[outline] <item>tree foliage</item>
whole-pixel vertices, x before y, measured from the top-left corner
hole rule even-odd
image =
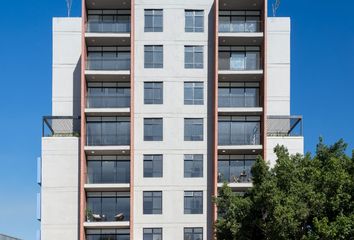
[[[345,152],[347,145],[341,140],[331,146],[326,146],[320,138],[315,156],[311,158],[310,154],[290,156],[286,148],[278,145],[274,150],[277,156],[277,161],[274,168],[270,169],[260,156],[252,169],[253,181],[253,188],[243,194],[234,193],[226,184],[221,188],[215,202],[218,208],[218,219],[215,224],[215,231],[218,240],[292,240],[325,240],[354,239],[354,150],[352,157],[347,156]]]

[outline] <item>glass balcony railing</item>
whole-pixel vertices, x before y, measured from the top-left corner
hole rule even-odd
[[[86,69],[89,70],[130,70],[130,58],[131,60],[130,51],[130,46],[88,46],[87,49],[87,62]]]
[[[90,108],[125,108],[130,107],[130,95],[128,96],[88,96],[87,99],[87,107]]]
[[[87,195],[86,221],[91,222],[106,222],[129,221],[130,219],[130,196],[129,192],[88,192]]]
[[[219,20],[219,32],[222,33],[253,33],[260,32],[261,30],[261,22],[256,20],[249,20],[245,21],[231,20],[229,18],[225,17],[220,17]]]
[[[87,146],[111,146],[130,145],[130,122],[128,117],[88,117],[86,125],[87,127]]]
[[[125,70],[130,70],[130,52],[126,57],[122,58],[88,58],[87,61],[87,70],[113,70],[111,71],[118,70],[122,71]]]
[[[255,162],[256,156],[251,156],[253,155],[248,156],[238,155],[231,156],[227,155],[220,155],[218,161],[218,183],[224,182],[231,183],[248,183],[252,182],[252,176],[251,169]]]
[[[233,116],[231,117],[219,117],[218,128],[218,137],[219,145],[260,145],[260,117],[256,116],[247,117],[244,119],[246,117]]]
[[[87,24],[87,32],[94,33],[130,33],[131,27],[130,22],[130,18],[120,22],[108,22],[100,21],[102,22],[93,21],[89,21]]]
[[[257,88],[220,88],[219,86],[218,93],[218,103],[219,107],[236,107],[234,108],[243,107],[259,107],[260,103],[259,96],[259,89]]]
[[[129,159],[123,159],[113,160],[118,158],[114,156],[92,156],[93,159],[88,159],[87,164],[87,184],[126,184],[130,182],[130,163]],[[96,159],[99,157],[100,159]]]

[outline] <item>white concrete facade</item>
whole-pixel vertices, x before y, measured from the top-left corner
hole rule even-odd
[[[79,178],[78,174],[79,170],[79,138],[75,137],[44,137],[42,140],[42,174],[41,197],[41,240],[58,239],[58,237],[65,239],[77,239],[78,235],[78,212],[79,208],[78,204],[79,200],[78,196]]]
[[[53,66],[52,79],[52,112],[53,116],[80,116],[80,96],[81,66],[81,18],[53,18],[53,57],[52,62]]]
[[[267,97],[268,97],[267,104],[268,104],[267,115],[274,116],[288,116],[291,114],[290,105],[290,88],[291,84],[290,79],[290,75],[291,37],[291,22],[290,18],[284,17],[268,17],[268,30],[267,34],[268,38],[267,53],[268,72]],[[283,145],[287,147],[290,154],[304,154],[304,140],[303,136],[284,136],[280,137],[274,136],[267,136],[267,154],[266,158],[270,165],[274,167],[276,156],[273,150],[278,145]]]
[[[208,84],[212,84],[211,75],[211,68],[207,68],[210,57],[210,48],[208,44],[210,40],[209,31],[211,26],[207,18],[212,12],[212,0],[183,1],[136,0],[135,5],[135,57],[136,61],[135,68],[135,110],[134,114],[135,122],[135,128],[134,174],[135,178],[134,189],[134,239],[142,239],[143,233],[143,228],[163,228],[163,238],[183,239],[183,230],[187,222],[189,227],[203,227],[203,235],[207,236],[208,192],[207,170],[210,159],[208,153],[208,106],[207,102],[211,94],[208,93]],[[163,154],[163,178],[143,178],[143,154]],[[196,142],[184,142],[184,118],[202,118],[204,126],[204,141]],[[143,191],[162,191],[163,207],[162,215],[143,215]],[[163,69],[144,69],[144,62],[137,59],[144,59],[144,45],[163,45]],[[202,46],[204,50],[204,69],[184,69],[184,46],[191,45]],[[143,140],[144,118],[163,118],[163,142],[147,142]],[[184,154],[203,154],[203,178],[184,178]],[[204,87],[204,105],[184,105],[184,82],[202,82]],[[184,18],[186,9],[204,10],[204,33],[186,33]],[[191,215],[184,214],[184,191],[203,191],[203,214]],[[163,9],[163,32],[144,32],[144,9]],[[163,105],[144,105],[144,82],[163,82]]]

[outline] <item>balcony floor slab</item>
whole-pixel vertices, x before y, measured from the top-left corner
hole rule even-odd
[[[120,184],[85,184],[84,187],[86,191],[129,191],[130,189],[130,184],[128,183],[124,183]]]
[[[120,222],[116,221],[118,222],[84,222],[84,224],[83,224],[85,228],[95,229],[110,228],[129,228],[130,224],[130,222],[128,221],[122,221]]]

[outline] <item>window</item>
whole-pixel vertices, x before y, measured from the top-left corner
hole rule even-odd
[[[218,182],[223,182],[225,181],[231,183],[247,183],[252,182],[252,174],[251,170],[256,161],[257,155],[218,155]]]
[[[201,191],[185,191],[184,194],[184,214],[203,214],[203,192]]]
[[[144,46],[144,67],[147,68],[163,68],[163,46],[159,45],[147,45],[149,46]]]
[[[187,178],[194,178],[203,177],[203,155],[199,154],[194,154],[196,155],[184,155],[184,177]]]
[[[187,105],[203,105],[203,83],[201,82],[185,82],[184,85],[184,104]]]
[[[162,240],[162,228],[144,228],[143,231],[143,240]]]
[[[162,141],[163,139],[163,122],[162,118],[147,118],[145,119],[144,120],[144,141]]]
[[[129,155],[111,156],[107,155],[103,156],[98,156],[87,156],[87,183],[92,184],[120,183],[130,183],[130,159]]]
[[[105,240],[109,239],[124,240],[129,240],[130,238],[130,230],[128,229],[109,229],[106,228],[102,229],[87,229],[86,232],[86,240]]]
[[[147,191],[143,192],[143,214],[162,214],[162,192],[160,191],[156,192],[152,191]]]
[[[87,122],[86,125],[87,132],[86,139],[87,145],[92,146],[103,146],[124,145],[130,145],[130,118],[128,117],[104,116],[106,117],[92,117],[86,117]]]
[[[203,240],[203,228],[184,228],[184,240]]]
[[[159,82],[145,82],[144,85],[144,104],[163,104],[163,83]]]
[[[130,47],[126,46],[88,46],[87,49],[87,62],[86,69],[89,70],[130,70],[130,57],[131,59]]]
[[[144,177],[146,178],[150,178],[155,177],[155,178],[164,176],[163,175],[163,161],[162,163],[163,158],[162,155],[144,155]]]
[[[90,220],[93,222],[98,222],[105,221],[103,222],[124,221],[130,221],[130,192],[88,192],[86,202],[87,200],[87,208],[92,212],[92,216],[88,216],[88,220]]]
[[[185,46],[185,68],[188,69],[202,69],[203,67],[203,46]]]
[[[130,82],[87,82],[87,108],[117,108],[130,107]]]
[[[260,145],[261,141],[261,120],[260,116],[219,116],[218,123],[218,139],[219,145]]]
[[[117,32],[122,33],[126,33],[130,32],[130,14],[131,16],[130,10],[118,9],[120,10],[102,10],[92,9],[87,11],[87,32],[106,32],[115,33]]]
[[[185,119],[184,122],[184,140],[187,141],[203,141],[203,119]]]
[[[145,15],[145,26],[144,31],[147,32],[162,32],[163,30],[163,10],[159,9],[147,9],[144,11]]]
[[[185,10],[185,31],[188,32],[204,32],[204,11],[202,10]]]
[[[260,46],[219,46],[219,69],[222,70],[245,71],[243,70],[257,70],[261,69],[261,50]]]
[[[220,82],[218,88],[218,106],[221,107],[259,107],[260,105],[259,86],[259,82]]]

